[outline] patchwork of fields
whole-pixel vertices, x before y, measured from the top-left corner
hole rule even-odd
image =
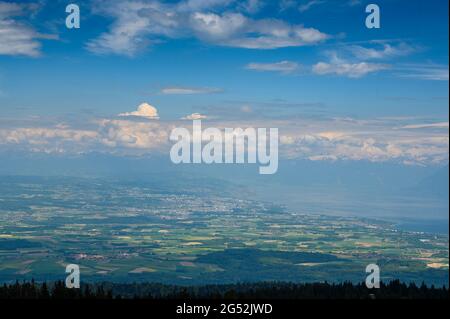
[[[281,281],[363,281],[366,277],[365,266],[375,262],[380,267],[382,280],[398,279],[448,286],[448,236],[404,231],[385,221],[345,217],[339,217],[292,212],[268,203],[252,201],[209,191],[207,187],[194,191],[184,184],[166,186],[85,179],[8,177],[0,181],[0,281],[21,279],[52,280],[65,278],[65,265],[72,263],[80,265],[82,281],[150,281],[181,284],[198,284],[272,280]]]

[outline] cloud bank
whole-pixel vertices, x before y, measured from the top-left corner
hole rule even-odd
[[[213,126],[222,129],[229,127],[278,127],[280,134],[280,158],[335,161],[349,161],[393,162],[411,165],[432,165],[449,163],[449,136],[448,121],[425,122],[412,119],[374,119],[360,120],[348,118],[327,118],[305,119],[298,118],[294,120],[287,119],[271,120],[237,120],[231,121],[215,120]],[[193,113],[183,118],[186,122],[174,121],[147,121],[148,114],[145,110],[143,120],[128,119],[129,115],[119,118],[103,118],[92,121],[79,128],[63,125],[45,126],[35,122],[34,126],[17,126],[0,129],[0,150],[21,150],[31,152],[41,152],[61,154],[100,152],[112,154],[135,155],[158,153],[162,154],[167,153],[171,145],[168,137],[173,128],[182,126],[192,130],[191,120],[207,118],[202,113]],[[158,113],[151,113],[153,118]]]

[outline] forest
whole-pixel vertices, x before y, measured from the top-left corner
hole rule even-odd
[[[10,284],[3,284],[0,288],[0,299],[50,299],[54,300],[61,299],[135,299],[170,300],[199,299],[222,300],[238,300],[263,299],[267,300],[318,299],[449,299],[448,287],[439,287],[424,285],[408,284],[395,280],[388,283],[381,283],[379,289],[368,289],[364,283],[354,284],[350,282],[338,283],[297,283],[275,282],[243,283],[224,285],[184,286],[168,285],[153,283],[134,283],[118,284],[109,282],[90,284],[82,284],[80,289],[67,289],[63,281],[37,283],[32,280],[28,282],[17,282]]]

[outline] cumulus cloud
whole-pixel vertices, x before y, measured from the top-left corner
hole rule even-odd
[[[340,119],[309,121],[299,124],[306,128],[295,130],[291,128],[289,133],[286,132],[280,136],[280,151],[285,157],[315,160],[362,160],[376,162],[383,162],[387,161],[420,165],[428,165],[448,162],[448,157],[449,142],[448,131],[424,129],[420,130],[411,130],[411,128],[422,127],[422,124],[412,124],[402,125],[399,129],[398,122],[404,120],[384,120],[380,119],[366,120]],[[443,122],[433,126],[445,127]],[[323,130],[325,126],[329,130]]]
[[[95,122],[95,125],[89,129],[78,129],[65,126],[45,127],[30,127],[6,129],[0,129],[0,146],[14,146],[17,148],[34,152],[57,153],[83,153],[95,151],[98,152],[134,154],[144,153],[162,148],[167,144],[169,127],[166,127],[158,122],[140,122],[125,120],[102,119]]]
[[[271,63],[250,63],[245,66],[245,68],[249,70],[262,71],[277,72],[281,73],[286,74],[292,73],[298,70],[300,66],[298,63],[290,61],[279,61],[281,62]]]
[[[198,113],[193,113],[191,114],[186,116],[181,119],[188,120],[197,120],[206,119],[207,117],[208,116]]]
[[[208,88],[204,87],[202,88],[196,87],[198,88],[192,87],[183,87],[176,86],[172,87],[166,87],[162,89],[161,89],[160,93],[166,95],[184,95],[203,94],[207,94],[218,93],[222,92],[222,90],[217,88]]]
[[[69,151],[73,153],[83,152],[87,149],[93,149],[99,134],[94,130],[64,128],[56,127],[23,127],[8,129],[0,129],[0,146],[4,145],[4,147],[12,145],[21,150],[36,152],[53,153],[64,153]]]
[[[275,19],[253,19],[245,15],[242,11],[242,5],[231,1],[212,0],[208,1],[181,1],[177,3],[164,3],[156,1],[149,2],[143,1],[122,1],[113,3],[96,0],[95,13],[110,17],[114,20],[108,32],[104,32],[96,38],[88,42],[87,49],[98,54],[117,54],[131,56],[148,47],[157,43],[166,38],[195,37],[205,42],[217,45],[257,49],[269,49],[293,46],[313,45],[329,38],[327,34],[323,33],[316,29],[288,23],[284,21]],[[256,5],[256,1],[247,1],[245,12],[254,12]],[[234,4],[234,8],[221,14],[216,13],[215,8],[230,8],[230,4]]]
[[[362,160],[374,162],[387,162],[387,161],[420,165],[428,165],[448,162],[448,137],[442,136],[438,138],[419,138],[415,140],[410,140],[406,138],[387,140],[380,138],[367,137],[350,134],[344,135],[336,139],[331,139],[323,137],[318,134],[308,134],[310,135],[285,136],[280,140],[283,154],[290,158],[296,158],[314,160],[351,160],[358,161]]]
[[[168,141],[168,128],[157,122],[136,122],[124,120],[117,120],[105,119],[98,122],[99,126],[99,143],[111,149],[123,148],[128,149],[137,149],[147,151],[159,148]]]
[[[122,116],[123,117],[128,116],[141,117],[149,119],[159,119],[158,113],[157,109],[153,106],[147,103],[143,103],[138,106],[138,107],[136,111],[123,113],[118,114],[118,116]]]

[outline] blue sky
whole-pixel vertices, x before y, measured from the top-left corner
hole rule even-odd
[[[181,1],[37,1],[0,1],[0,129],[0,147],[44,150],[30,145],[53,145],[44,151],[74,149],[88,151],[100,144],[108,148],[121,146],[151,152],[155,144],[126,145],[121,133],[139,140],[144,131],[132,131],[125,122],[137,122],[136,118],[124,118],[117,115],[132,112],[142,103],[148,103],[157,110],[159,120],[140,119],[138,123],[160,131],[150,134],[153,140],[164,140],[163,126],[176,123],[190,114],[200,114],[220,126],[229,123],[271,126],[281,126],[287,154],[298,156],[305,152],[308,158],[391,160],[424,164],[448,162],[448,1],[403,1],[399,0],[359,1],[350,0],[274,1],[191,0]],[[71,2],[79,4],[81,11],[81,29],[70,30],[65,27],[65,6]],[[381,29],[365,28],[365,6],[373,1],[381,8]],[[117,130],[115,137],[101,135],[111,126]],[[318,140],[312,151],[308,141],[309,135]]]

